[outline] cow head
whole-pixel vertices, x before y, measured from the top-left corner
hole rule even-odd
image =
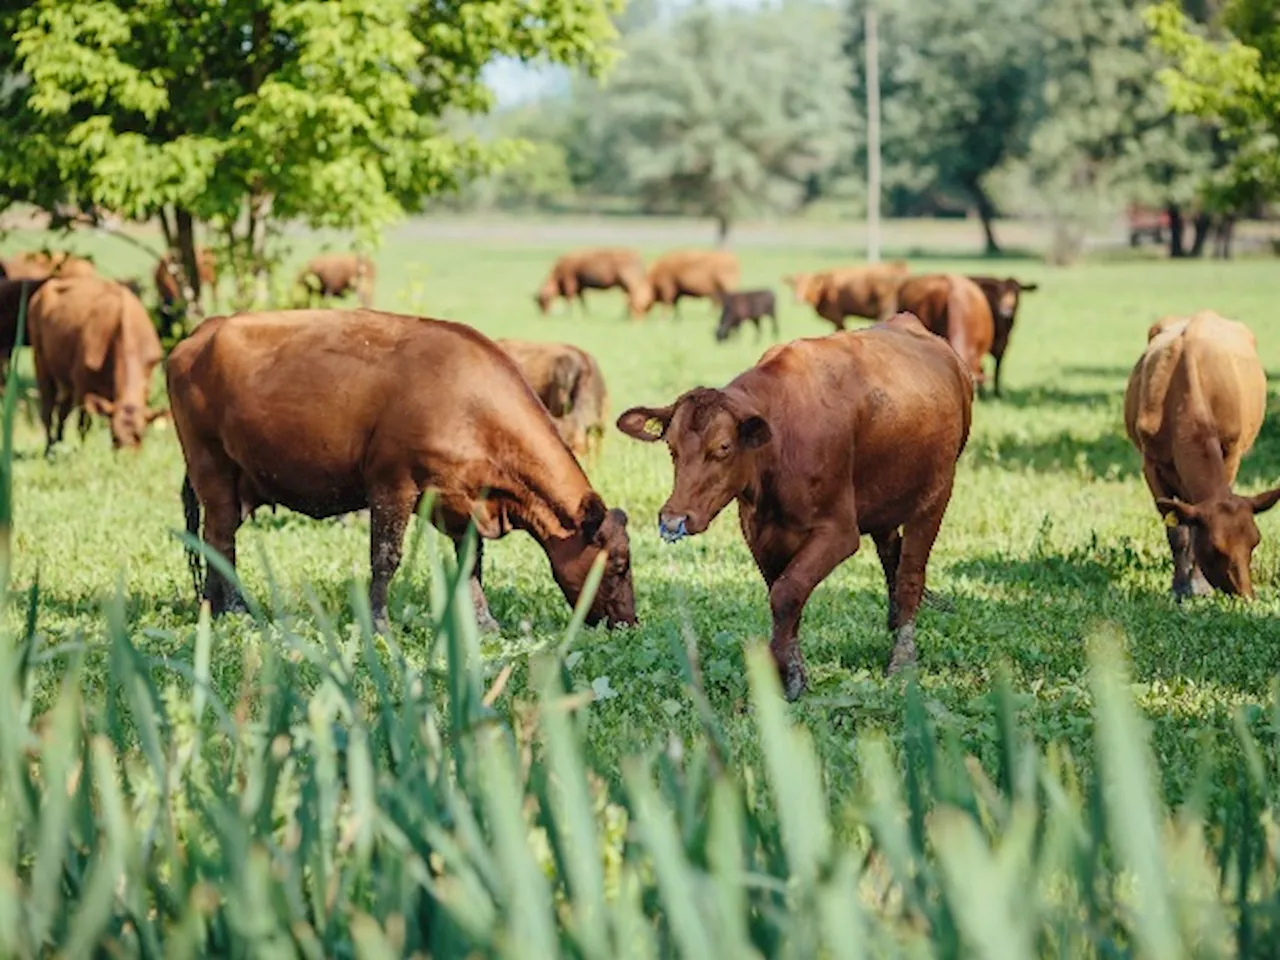
[[[1038,283],[1024,284],[1013,278],[1007,278],[1000,283],[993,305],[997,322],[1002,320],[1011,325],[1016,314],[1020,300],[1020,294],[1024,292],[1035,292],[1038,288]]]
[[[647,314],[655,304],[655,294],[652,286],[646,277],[642,277],[633,282],[628,292],[628,307],[630,315],[633,319],[637,319]]]
[[[602,552],[606,557],[603,575],[585,622],[592,627],[603,620],[610,628],[637,623],[626,513],[619,509],[608,510],[597,493],[588,490],[581,503],[576,531],[568,540],[547,545],[555,578],[571,606],[576,606],[592,567]]]
[[[573,411],[573,396],[580,370],[578,362],[570,354],[559,354],[552,362],[546,389],[546,407],[553,417],[563,417]]]
[[[794,302],[800,304],[817,302],[815,292],[820,274],[808,273],[798,273],[783,277],[783,282],[792,289]]]
[[[723,391],[701,388],[686,393],[670,406],[662,408],[635,407],[622,414],[616,424],[624,434],[645,442],[667,441],[675,472],[672,493],[659,512],[659,533],[668,543],[705,531],[714,518],[750,484],[755,474],[755,453],[773,439],[768,421],[751,411],[743,409]]]
[[[725,342],[742,321],[731,299],[724,303],[715,335],[716,342]]]
[[[148,409],[145,405],[129,401],[116,402],[95,394],[85,394],[83,405],[87,413],[109,417],[113,446],[117,448],[138,449],[147,428],[154,420],[171,415],[168,409]]]
[[[538,291],[535,295],[534,299],[538,306],[540,311],[545,317],[549,312],[550,306],[558,292],[558,288],[554,280],[548,279]]]
[[[1280,487],[1251,497],[1228,494],[1194,504],[1171,498],[1161,498],[1156,501],[1157,508],[1168,518],[1167,522],[1184,524],[1191,527],[1196,562],[1211,585],[1220,591],[1250,599],[1254,596],[1250,567],[1252,554],[1261,539],[1254,517],[1272,508],[1280,499]]]

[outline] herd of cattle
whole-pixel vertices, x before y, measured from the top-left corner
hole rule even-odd
[[[587,622],[632,625],[636,618],[626,513],[606,507],[577,458],[598,451],[608,415],[605,381],[594,356],[570,345],[491,340],[466,325],[373,311],[373,263],[345,253],[312,260],[300,277],[312,294],[357,293],[361,310],[303,309],[213,316],[173,348],[165,364],[170,410],[148,409],[148,386],[164,352],[135,286],[100,276],[86,260],[40,254],[4,260],[0,292],[0,343],[7,363],[24,300],[48,447],[61,440],[67,416],[78,407],[82,435],[93,414],[107,416],[116,446],[137,447],[152,420],[171,413],[187,467],[182,492],[187,529],[235,565],[236,530],[259,507],[280,505],[318,519],[369,509],[371,537],[371,609],[378,628],[387,629],[387,587],[399,564],[406,525],[430,490],[433,523],[459,546],[473,523],[483,541],[524,529],[541,545],[567,602],[576,604],[596,563],[604,567]],[[732,501],[738,504],[742,533],[768,589],[773,622],[771,648],[788,698],[804,691],[808,678],[796,636],[810,593],[870,535],[884,570],[893,645],[888,672],[916,661],[915,616],[928,597],[924,576],[968,436],[985,353],[996,356],[996,379],[1024,285],[1010,279],[911,275],[896,262],[787,277],[796,297],[838,328],[834,334],[777,344],[724,388],[695,387],[664,406],[630,408],[615,421],[620,432],[643,442],[665,441],[674,465],[673,490],[658,514],[659,535],[669,542],[703,532]],[[1205,312],[1156,322],[1127,385],[1124,419],[1157,509],[1166,522],[1177,598],[1217,589],[1251,598],[1250,561],[1260,537],[1254,517],[1280,502],[1280,488],[1246,498],[1231,491],[1240,461],[1259,435],[1268,393],[1253,334],[1241,323]],[[738,262],[727,252],[668,254],[648,268],[629,250],[601,250],[562,257],[535,298],[545,313],[555,297],[580,300],[585,289],[622,287],[633,316],[687,297],[713,298],[721,307],[718,340],[744,322],[776,317],[776,301],[768,290],[738,290]],[[214,614],[244,608],[232,582],[192,561]],[[478,619],[491,628],[479,547],[470,587]],[[161,261],[155,275],[162,306],[180,296],[172,262]],[[215,262],[203,254],[198,262],[206,286],[216,283]],[[866,329],[844,331],[849,315],[878,321]]]

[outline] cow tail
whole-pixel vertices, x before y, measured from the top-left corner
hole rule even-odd
[[[969,328],[969,297],[962,281],[957,276],[948,277],[949,285],[947,304],[947,338],[969,371],[976,385],[983,381],[982,356],[973,357],[974,346]]]
[[[201,515],[201,505],[188,475],[184,475],[181,495],[185,518],[186,532],[193,538],[198,539],[200,535]],[[184,546],[197,602],[201,599],[204,586],[204,565],[201,553],[189,543]]]

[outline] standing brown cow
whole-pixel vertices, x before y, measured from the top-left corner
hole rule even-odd
[[[183,492],[188,531],[198,534],[201,506],[205,512],[203,539],[234,566],[236,532],[245,516],[261,505],[280,505],[318,519],[369,508],[371,532],[371,609],[376,626],[387,629],[387,586],[400,563],[404,530],[427,490],[434,491],[433,522],[460,546],[471,521],[482,538],[497,539],[518,528],[529,532],[545,550],[555,578],[570,605],[576,604],[594,562],[604,554],[604,573],[587,621],[628,624],[636,622],[625,513],[606,508],[512,360],[488,338],[461,324],[362,310],[320,310],[245,314],[208,320],[172,351],[167,366],[169,392],[188,473]],[[222,577],[211,569],[203,591],[215,614],[242,607],[242,600]],[[493,625],[483,593],[479,543],[471,589],[479,620]]]
[[[515,362],[552,418],[563,440],[577,456],[596,454],[602,441],[607,413],[608,398],[604,378],[594,357],[587,352],[569,344],[504,339],[495,341]]]
[[[53,276],[66,277],[89,277],[96,276],[97,272],[91,261],[63,251],[35,251],[21,253],[0,262],[0,275],[9,280],[42,280]]]
[[[359,304],[367,310],[372,304],[377,271],[372,260],[366,256],[352,253],[329,253],[313,257],[299,273],[296,281],[308,306],[313,306],[315,301],[333,297],[340,297],[351,291],[356,293]]]
[[[573,252],[559,257],[535,298],[542,314],[546,316],[554,299],[563,298],[567,303],[577,298],[585,315],[587,312],[586,290],[620,288],[626,293],[628,310],[633,317],[640,317],[650,306],[651,294],[643,261],[636,251],[623,248],[601,248]]]
[[[677,251],[666,254],[653,263],[649,269],[648,278],[653,295],[653,303],[662,303],[673,316],[679,317],[678,303],[681,298],[708,298],[720,305],[724,293],[737,289],[740,281],[740,266],[737,256],[729,251]]]
[[[171,313],[179,302],[183,300],[182,286],[179,278],[181,274],[181,255],[172,249],[160,258],[153,273],[154,280],[162,312]],[[217,287],[217,259],[212,250],[199,246],[196,250],[197,269],[201,286],[201,298],[208,291],[210,312],[216,312],[218,308]]]
[[[1023,283],[1013,278],[999,278],[987,276],[971,276],[967,277],[980,287],[987,299],[993,317],[994,335],[990,351],[995,360],[994,383],[994,393],[996,397],[1001,397],[1001,374],[1003,358],[1007,350],[1020,302],[1020,294],[1038,291],[1038,283]]]
[[[797,341],[767,350],[758,364],[721,389],[692,389],[665,408],[632,408],[619,417],[618,428],[639,441],[667,441],[675,471],[673,492],[659,512],[659,532],[668,542],[702,532],[731,501],[737,500],[743,535],[768,587],[773,623],[771,648],[787,698],[796,699],[808,684],[797,635],[802,612],[814,588],[858,549],[863,533],[875,540],[889,591],[889,629],[897,634],[888,669],[891,674],[916,659],[914,620],[924,592],[925,568],[951,494],[957,460],[968,438],[973,385],[957,355],[909,315],[900,314],[867,330]]]
[[[168,411],[147,409],[151,373],[164,356],[151,319],[141,301],[120,283],[99,277],[48,280],[30,300],[31,337],[42,420],[47,436],[46,454],[63,438],[66,419],[74,407],[81,407],[80,428],[82,439],[88,428],[88,413],[109,416],[114,447],[138,448],[149,423]]]
[[[989,304],[981,288],[966,277],[954,275],[925,275],[908,278],[897,290],[897,309],[915,314],[929,330],[948,341],[970,370],[976,383],[984,382],[983,361],[994,340],[994,322]]]
[[[810,304],[819,316],[830,322],[839,330],[845,329],[846,318],[852,316],[881,321],[888,319],[896,310],[896,292],[908,273],[908,266],[903,260],[830,270],[814,274],[794,274],[783,279],[791,287],[796,301]]]
[[[1177,599],[1211,592],[1211,588],[1252,599],[1251,556],[1260,539],[1254,516],[1270,509],[1280,500],[1280,487],[1251,497],[1237,496],[1231,489],[1243,456],[1252,448],[1264,419],[1267,395],[1266,376],[1256,354],[1256,338],[1246,326],[1205,310],[1191,317],[1167,317],[1150,328],[1147,348],[1130,375],[1125,398],[1125,425],[1129,437],[1142,455],[1144,477],[1161,515],[1165,518],[1174,567],[1172,590]]]

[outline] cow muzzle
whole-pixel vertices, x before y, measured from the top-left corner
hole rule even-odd
[[[675,543],[689,535],[688,524],[688,519],[686,515],[674,516],[660,513],[658,525],[661,538],[668,543]]]

